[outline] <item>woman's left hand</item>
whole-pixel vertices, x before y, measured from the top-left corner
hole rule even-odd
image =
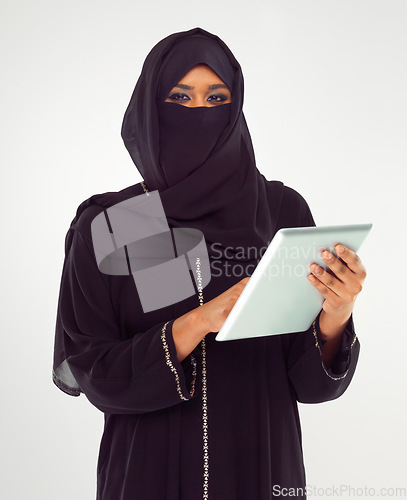
[[[327,250],[322,251],[322,258],[334,275],[314,263],[310,264],[311,274],[307,275],[310,282],[325,298],[322,308],[328,315],[341,321],[347,320],[352,313],[355,301],[362,289],[362,285],[366,277],[366,270],[359,256],[353,251],[344,245],[336,244],[335,251],[340,258],[340,260]],[[339,250],[343,248],[342,252]]]

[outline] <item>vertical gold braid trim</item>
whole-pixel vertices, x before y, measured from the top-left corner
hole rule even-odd
[[[338,377],[334,377],[327,371],[323,361],[321,348],[320,347],[316,329],[316,323],[317,317],[313,322],[312,326],[313,328],[313,334],[316,342],[315,345],[318,349],[321,357],[321,364],[324,371],[328,377],[329,377],[334,380],[340,380],[346,377],[347,374],[349,370],[349,366],[348,368],[344,374]],[[351,344],[347,360],[347,364],[348,364],[350,359],[351,349],[353,346],[357,338],[356,334],[355,334]]]
[[[203,414],[202,412],[203,420],[203,449],[204,453],[203,460],[204,475],[203,488],[203,499],[208,500],[209,465],[208,438],[208,427],[207,404],[207,388],[206,365],[206,348],[205,337],[201,340],[202,354],[202,406]],[[203,305],[202,282],[200,263],[200,259],[198,257],[196,260],[198,287],[200,306]]]

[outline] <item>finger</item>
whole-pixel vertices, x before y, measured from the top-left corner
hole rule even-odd
[[[345,262],[335,256],[330,252],[328,250],[324,250],[321,255],[324,261],[328,267],[340,281],[345,283],[350,282],[354,279],[354,273],[350,270]]]
[[[335,307],[339,306],[341,301],[340,297],[331,289],[326,286],[321,280],[311,273],[307,277],[310,282],[324,297],[329,303]]]
[[[329,268],[346,287],[346,288],[336,292],[346,300],[353,296],[357,295],[362,289],[362,284],[366,274],[363,266],[361,273],[356,273],[350,270],[346,263],[343,260],[339,259],[326,250],[322,252],[322,257]]]
[[[340,286],[344,284],[339,281],[337,277],[331,274],[326,271],[320,266],[313,262],[310,266],[311,273],[321,282],[327,287],[338,295],[339,295]]]
[[[364,267],[359,256],[354,251],[342,244],[335,244],[335,250],[339,257],[346,263],[348,267],[352,272],[360,274],[364,274]]]
[[[334,275],[328,272],[321,267],[314,263],[310,267],[312,274],[324,285],[338,296],[342,298],[345,301],[351,301],[353,294],[351,291],[352,287],[345,283],[341,281]]]

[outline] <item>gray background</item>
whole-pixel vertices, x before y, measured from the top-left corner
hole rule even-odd
[[[122,118],[147,53],[165,35],[199,26],[220,36],[240,61],[245,78],[245,114],[254,144],[258,168],[269,179],[277,179],[299,191],[309,203],[317,225],[368,222],[375,225],[359,252],[369,274],[355,304],[354,319],[361,346],[358,368],[350,387],[340,399],[316,405],[300,405],[307,483],[320,489],[347,484],[354,488],[407,488],[406,472],[405,293],[405,200],[407,88],[407,5],[405,1],[385,0],[307,0],[194,2],[78,1],[1,1],[2,70],[1,87],[2,120],[1,124],[2,280],[2,353],[0,366],[2,384],[0,497],[7,499],[95,499],[98,448],[103,426],[103,414],[89,403],[84,395],[77,399],[61,393],[51,381],[55,315],[63,259],[64,237],[79,203],[95,193],[117,190],[142,180],[122,143],[120,132]]]

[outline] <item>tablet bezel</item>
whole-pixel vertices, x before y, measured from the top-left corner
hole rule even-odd
[[[364,224],[354,224],[284,228],[277,231],[227,318],[215,338],[219,341],[234,340],[300,332],[308,330],[321,309],[324,299],[323,295],[305,278],[310,273],[309,264],[315,262],[330,272],[328,267],[320,255],[323,249],[328,249],[337,257],[334,247],[339,242],[357,252],[373,226],[370,222]],[[279,254],[287,245],[291,248],[303,248],[303,255],[297,260],[291,258],[291,265],[303,265],[303,275],[296,277],[291,275],[289,278],[281,273],[279,277],[271,279],[270,266],[282,264]],[[265,307],[266,293],[274,298],[274,304],[268,303]],[[295,296],[295,307],[287,303]],[[275,316],[271,316],[275,305]],[[281,317],[276,316],[282,310]],[[260,308],[256,314],[256,307]]]

